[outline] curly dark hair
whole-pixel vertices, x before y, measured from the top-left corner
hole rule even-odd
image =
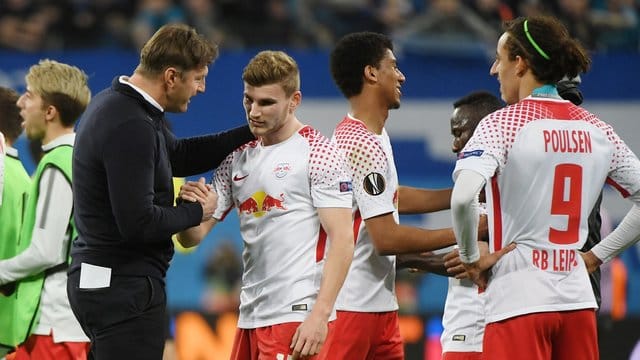
[[[388,49],[393,51],[393,45],[390,39],[385,35],[379,33],[369,32],[357,32],[346,35],[338,41],[330,56],[330,68],[333,79],[337,86],[346,98],[350,98],[361,93],[363,86],[363,72],[365,67],[369,65],[378,68]]]

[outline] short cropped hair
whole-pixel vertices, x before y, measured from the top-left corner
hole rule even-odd
[[[281,84],[282,87],[287,97],[292,95],[296,91],[300,90],[300,77],[298,65],[295,60],[285,53],[281,51],[262,51],[253,57],[243,70],[242,79],[248,84],[256,87],[273,84]]]
[[[204,35],[200,34],[193,28],[183,24],[168,24],[163,26],[158,30],[154,34],[144,45],[140,53],[140,63],[135,71],[147,77],[152,77],[161,74],[167,67],[175,67],[181,71],[188,71],[202,68],[212,63],[218,57],[218,50],[217,45],[207,39]]]
[[[522,17],[503,23],[504,31],[509,34],[505,44],[509,60],[515,60],[516,56],[520,56],[526,60],[536,79],[542,83],[555,84],[567,75],[570,79],[589,70],[591,61],[586,51],[579,42],[571,37],[566,27],[556,18],[549,16],[534,16],[526,18]],[[527,24],[527,31],[525,31],[525,20]]]
[[[15,142],[22,132],[22,123],[23,119],[20,115],[20,110],[16,103],[20,95],[15,90],[4,87],[0,87],[0,131],[10,143]]]
[[[387,50],[393,51],[393,45],[390,39],[385,35],[372,32],[358,32],[346,35],[338,41],[330,56],[330,68],[333,79],[339,89],[347,99],[360,94],[362,91],[364,83],[364,68],[369,65],[378,69],[382,60],[386,54]]]
[[[43,106],[54,106],[59,113],[62,124],[66,127],[72,127],[85,109],[91,98],[91,92],[88,86],[88,78],[86,74],[77,67],[52,60],[45,59],[30,68],[26,78],[26,82],[31,92],[40,96],[43,100]]]
[[[475,91],[459,99],[453,103],[453,108],[455,109],[463,106],[469,108],[472,114],[477,115],[477,122],[487,115],[503,107],[504,106],[502,102],[498,97],[491,93],[486,91]]]

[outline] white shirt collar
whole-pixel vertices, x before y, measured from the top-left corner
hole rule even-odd
[[[6,150],[6,154],[9,155],[13,157],[18,157],[18,150],[15,148],[7,145],[5,149]]]
[[[74,133],[69,133],[71,134],[66,134],[58,137],[48,143],[44,145],[42,145],[42,150],[44,151],[48,151],[58,146],[63,145],[69,145],[73,146],[74,144],[76,134]]]
[[[123,84],[125,84],[129,86],[139,93],[144,98],[155,107],[161,111],[164,112],[164,110],[160,104],[152,97],[146,92],[142,89],[134,85],[128,81],[130,79],[126,76],[120,76],[119,78],[119,82]]]

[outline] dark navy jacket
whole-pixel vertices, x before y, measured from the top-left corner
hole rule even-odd
[[[247,126],[216,134],[182,139],[177,139],[169,129],[164,114],[128,85],[121,84],[116,77],[111,87],[100,92],[93,98],[79,122],[73,156],[74,219],[80,236],[73,242],[71,273],[83,262],[112,268],[113,275],[152,276],[163,280],[173,253],[172,234],[200,223],[202,216],[201,204],[186,202],[174,207],[174,190],[172,178],[199,174],[216,168],[227,155],[240,145],[254,139]]]

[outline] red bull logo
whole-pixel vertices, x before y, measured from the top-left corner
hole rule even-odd
[[[251,214],[255,217],[259,217],[263,216],[268,212],[274,209],[287,210],[284,204],[285,201],[283,193],[276,197],[270,195],[262,191],[258,191],[242,202],[238,204],[237,208],[240,214]]]

